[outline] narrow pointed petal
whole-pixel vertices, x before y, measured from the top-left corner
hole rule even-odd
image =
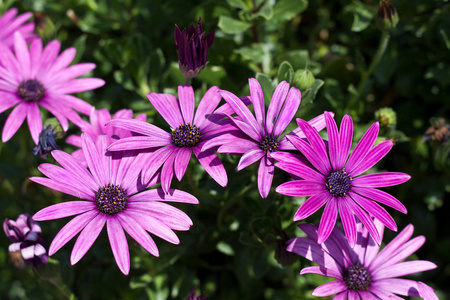
[[[195,155],[205,170],[217,183],[223,187],[227,186],[228,180],[226,171],[222,163],[217,155],[211,150],[200,151],[200,147],[195,147],[193,150]]]
[[[271,99],[267,113],[266,120],[266,134],[273,134],[273,129],[277,118],[282,108],[283,103],[284,103],[289,90],[289,83],[285,81],[279,83],[274,92]]]
[[[295,222],[304,219],[308,217],[317,211],[331,199],[331,195],[326,191],[322,191],[322,192],[316,194],[307,199],[300,207],[295,214],[293,221]]]
[[[32,138],[36,145],[39,143],[39,136],[42,130],[42,120],[40,110],[39,111],[39,106],[35,103],[32,104],[34,105],[29,105],[28,109],[27,118],[28,125]]]
[[[353,187],[352,186],[351,191],[369,199],[372,199],[383,204],[393,208],[405,214],[407,213],[407,209],[406,208],[401,202],[391,195],[383,191],[371,188],[357,187]]]
[[[265,123],[265,105],[263,92],[261,87],[259,83],[256,79],[252,78],[249,78],[249,85],[250,93],[251,97],[250,98],[252,102],[257,122],[261,127],[263,127]]]
[[[193,123],[198,127],[207,129],[210,124],[209,118],[212,113],[220,102],[221,96],[219,93],[219,87],[213,86],[206,92],[199,104],[196,111]]]
[[[276,188],[276,192],[284,195],[300,197],[305,196],[311,196],[316,194],[325,190],[325,187],[321,184],[314,182],[303,180],[296,180],[294,181],[287,182],[280,185]]]
[[[163,147],[171,144],[172,142],[169,135],[163,139],[159,137],[153,136],[132,136],[130,137],[126,137],[116,141],[111,144],[108,148],[109,151],[119,151],[137,149],[135,150],[142,149],[147,149],[152,148]]]
[[[16,56],[17,57],[19,58],[19,62],[22,72],[22,73],[25,78],[29,78],[30,74],[29,73],[31,64],[30,61],[30,57],[27,44],[25,40],[22,35],[18,32],[14,32],[14,48]]]
[[[265,154],[261,149],[255,149],[245,153],[241,158],[238,164],[237,169],[239,171],[254,163],[262,158]]]
[[[106,124],[108,125],[117,127],[134,132],[144,135],[149,136],[154,136],[165,140],[169,138],[170,140],[171,135],[158,127],[144,121],[133,119],[113,119]],[[178,127],[179,123],[176,127],[172,127],[174,128]]]
[[[103,228],[106,222],[107,217],[103,214],[98,214],[95,218],[88,223],[82,231],[76,241],[70,257],[71,265],[76,264],[87,252],[91,247],[99,235]]]
[[[96,210],[92,210],[77,216],[67,223],[58,233],[53,240],[50,246],[49,251],[50,256],[54,254],[85,227],[95,216],[100,213]]]
[[[146,96],[155,108],[172,128],[178,128],[180,124],[184,124],[184,121],[181,112],[178,99],[172,95],[152,93],[150,93]]]
[[[294,87],[291,87],[287,96],[286,100],[280,113],[273,128],[273,135],[276,137],[280,136],[289,124],[294,116],[297,112],[301,101],[301,91]]]
[[[378,135],[379,130],[379,126],[378,122],[376,122],[368,129],[360,140],[350,156],[345,167],[347,171],[348,170],[352,170],[358,166],[365,158],[372,147]]]
[[[307,267],[303,268],[300,272],[300,275],[308,274],[309,273],[316,274],[328,277],[332,277],[343,280],[343,278],[342,274],[333,270],[324,268],[325,267],[317,266],[310,266],[312,267]]]
[[[350,247],[354,247],[357,238],[356,225],[354,214],[348,202],[344,197],[344,199],[340,198],[338,202],[338,208],[341,219],[345,234],[348,240]]]
[[[260,142],[262,139],[262,134],[256,131],[255,130],[252,126],[247,123],[237,119],[229,116],[229,118],[234,124],[237,127],[250,138],[258,142]]]
[[[105,167],[103,164],[103,159],[96,146],[89,135],[82,133],[82,149],[90,171],[92,174],[96,182],[104,186],[105,186],[109,183],[108,181],[109,179],[106,172]]]
[[[331,115],[327,112],[324,113],[325,117],[326,124],[328,135],[328,148],[330,160],[332,166],[334,170],[338,170],[342,169],[342,166],[339,166],[339,157],[341,149],[340,148],[340,140],[338,131],[336,123]]]
[[[365,229],[370,233],[370,235],[379,246],[381,243],[381,235],[380,235],[376,226],[371,216],[365,211],[357,204],[349,199],[349,202],[352,208],[352,210],[358,218],[364,225]]]
[[[185,203],[198,204],[199,202],[197,198],[190,194],[181,190],[171,189],[166,193],[160,188],[156,189],[146,190],[134,195],[129,198],[129,202],[153,201],[157,201],[176,202]]]
[[[379,172],[379,173],[364,175],[353,179],[352,186],[361,187],[371,188],[384,187],[396,185],[403,183],[409,180],[411,176],[407,174],[398,172]]]
[[[275,166],[291,174],[299,177],[306,180],[316,182],[325,185],[325,177],[320,173],[309,167],[302,162],[297,159],[293,159],[285,160],[281,158],[283,160],[275,164]],[[279,154],[282,152],[278,152],[275,154]],[[275,157],[282,157],[278,155]],[[274,155],[271,156],[274,157]]]
[[[422,282],[417,282],[419,289],[421,297],[425,298],[423,299],[426,300],[439,300],[435,292],[431,287],[427,285]]]
[[[335,280],[322,285],[316,288],[311,294],[313,296],[319,297],[330,296],[339,293],[348,289],[344,281],[340,280]]]
[[[178,88],[179,105],[180,105],[182,115],[184,120],[184,124],[192,124],[194,113],[195,103],[195,99],[194,92],[192,86],[188,85],[179,85]]]
[[[267,198],[268,195],[272,184],[274,173],[275,166],[274,165],[274,161],[270,157],[266,157],[266,158],[261,159],[258,171],[258,189],[262,198]]]
[[[77,93],[92,90],[100,87],[104,85],[105,81],[101,79],[97,78],[79,78],[77,79],[73,79],[68,82],[65,82],[61,87],[55,88],[52,89],[52,92],[56,94],[66,94]]]
[[[286,136],[291,142],[308,160],[312,164],[323,174],[329,174],[331,170],[331,166],[329,162],[328,155],[325,153],[319,152],[305,141],[297,137],[293,136]]]
[[[248,124],[256,134],[263,135],[264,133],[261,126],[257,122],[255,118],[250,111],[240,99],[230,92],[221,90],[220,93],[224,99],[232,108],[237,115],[241,118],[242,122]]]
[[[336,223],[338,212],[338,203],[337,198],[330,195],[330,199],[328,200],[326,205],[322,216],[320,221],[318,235],[318,243],[320,244],[327,240],[334,228]]]
[[[192,148],[180,148],[180,150],[177,155],[174,162],[174,170],[176,177],[180,182],[183,177],[190,160],[192,152]]]
[[[130,268],[130,262],[128,245],[124,231],[118,220],[113,217],[107,218],[107,231],[112,251],[117,264],[119,268],[123,274],[128,275]]]
[[[346,162],[351,148],[353,133],[353,123],[351,118],[349,115],[345,115],[342,120],[340,127],[340,132],[339,136],[340,140],[340,148],[337,166],[339,168],[337,169],[342,169],[344,166]]]
[[[174,172],[174,167],[175,169],[174,163],[175,159],[178,154],[180,148],[174,149],[171,155],[167,158],[162,167],[161,174],[161,185],[163,190],[167,193],[170,187],[171,182],[173,178]]]
[[[434,263],[427,261],[416,260],[414,261],[409,261],[396,264],[385,268],[379,269],[374,270],[371,275],[372,275],[373,280],[378,280],[388,278],[392,278],[421,272],[437,268],[437,267]]]
[[[385,209],[380,206],[375,202],[368,199],[352,192],[349,192],[348,196],[349,196],[365,210],[371,214],[374,217],[383,223],[385,226],[394,231],[397,231],[397,227],[395,222],[393,218],[389,215]]]
[[[177,147],[171,145],[166,147],[161,148],[152,153],[147,153],[144,155],[142,175],[142,181],[147,184],[165,162],[173,154]]]
[[[28,109],[28,105],[22,102],[14,108],[8,117],[5,123],[2,134],[2,140],[3,142],[7,142],[17,131],[20,127],[25,119],[27,115]]]
[[[159,252],[157,247],[155,243],[148,233],[132,218],[126,214],[117,214],[117,220],[122,228],[134,239],[146,250],[151,254],[157,257],[159,256]]]
[[[33,220],[37,221],[41,221],[52,220],[66,217],[84,213],[96,209],[96,205],[91,201],[72,201],[68,202],[64,202],[55,204],[42,209],[33,215]]]
[[[363,173],[368,170],[383,158],[391,149],[393,145],[392,141],[384,141],[370,149],[363,161],[357,166],[353,169],[345,169],[350,176],[355,177]]]

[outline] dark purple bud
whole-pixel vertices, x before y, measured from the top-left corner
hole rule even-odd
[[[55,129],[50,125],[47,125],[41,132],[39,136],[39,141],[37,146],[33,149],[33,153],[35,156],[39,154],[42,158],[47,159],[47,155],[53,150],[57,149],[61,149],[60,148],[56,143],[55,139],[61,135],[61,133],[59,132],[55,133]]]
[[[23,268],[28,264],[34,267],[47,263],[48,257],[46,243],[40,235],[41,233],[41,227],[37,222],[32,220],[32,217],[28,214],[20,214],[16,221],[7,219],[4,220],[3,226],[6,236],[10,239],[12,243],[9,247],[10,257],[15,266],[19,268]]]
[[[186,300],[208,300],[206,299],[208,298],[204,297],[203,293],[200,294],[202,295],[196,296],[196,289],[194,288],[189,294]]]
[[[212,46],[214,39],[214,31],[210,33],[205,37],[205,33],[203,30],[203,25],[200,17],[197,27],[191,24],[188,30],[184,29],[182,32],[176,24],[175,26],[174,33],[175,43],[178,49],[179,65],[181,71],[186,78],[192,78],[197,76],[203,69],[207,63],[207,52]]]

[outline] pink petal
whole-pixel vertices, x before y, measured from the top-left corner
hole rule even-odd
[[[331,166],[329,162],[328,156],[325,152],[325,156],[320,155],[323,152],[317,152],[317,149],[313,148],[310,144],[299,138],[294,136],[288,135],[287,137],[290,142],[306,157],[311,164],[315,167],[323,174],[329,174],[331,170]]]
[[[150,148],[163,147],[172,144],[172,142],[169,136],[163,139],[159,137],[155,136],[132,136],[130,137],[122,138],[112,143],[108,148],[109,151],[116,151],[146,149]]]
[[[53,240],[50,246],[49,251],[50,256],[55,253],[70,240],[84,228],[95,216],[100,213],[96,210],[92,210],[79,215],[74,218],[65,225],[58,233]]]
[[[353,134],[353,124],[352,119],[349,115],[345,115],[342,120],[340,127],[340,146],[339,157],[337,167],[338,165],[338,169],[342,169],[344,167],[345,163],[347,160],[351,147]]]
[[[353,179],[352,186],[361,187],[370,187],[374,188],[379,187],[383,187],[397,185],[407,181],[412,177],[408,174],[396,172],[380,172],[378,173],[370,174],[361,176]]]
[[[379,129],[379,125],[376,121],[366,132],[360,140],[350,156],[345,167],[347,171],[352,170],[358,166],[365,158],[373,145],[378,135]]]
[[[195,147],[193,150],[195,155],[205,170],[217,183],[223,187],[227,185],[228,180],[225,168],[217,155],[211,150],[207,150],[201,151],[199,147]]]
[[[30,77],[30,70],[31,68],[30,57],[27,44],[24,39],[22,35],[18,32],[14,32],[14,48],[16,56],[20,65],[22,75],[24,76],[24,79]]]
[[[199,127],[207,129],[210,124],[209,118],[211,114],[216,108],[219,103],[221,99],[219,92],[219,87],[213,86],[206,92],[199,104],[196,111],[193,124]]]
[[[76,264],[87,252],[91,247],[99,235],[103,228],[107,219],[106,215],[100,213],[86,225],[80,234],[76,241],[71,254],[70,260],[72,265]]]
[[[82,136],[82,147],[85,158],[89,167],[89,169],[93,176],[96,182],[97,183],[105,187],[109,182],[108,174],[106,174],[105,166],[103,164],[103,158],[104,154],[99,154],[99,150],[92,140],[87,134],[83,133]]]
[[[195,103],[195,99],[194,92],[192,86],[188,85],[179,85],[178,88],[179,105],[180,105],[182,115],[184,120],[184,124],[192,124],[193,117],[194,113]]]
[[[328,192],[329,191],[323,191],[321,192],[316,194],[307,199],[300,207],[295,214],[293,221],[298,221],[307,218],[318,210],[330,200],[331,196]]]
[[[376,281],[387,278],[392,278],[421,272],[433,269],[438,267],[434,263],[427,261],[416,260],[414,261],[409,261],[400,263],[380,269],[375,269],[377,270],[372,271],[371,275],[373,280]]]
[[[173,129],[177,128],[184,123],[180,108],[178,99],[172,95],[161,94],[153,93],[148,93],[147,97],[151,103],[166,121]]]
[[[356,223],[353,212],[350,205],[346,199],[347,198],[340,198],[338,202],[338,208],[341,219],[345,234],[348,240],[350,247],[354,247],[357,237],[356,227]]]
[[[28,112],[28,106],[30,105],[22,102],[15,107],[10,114],[7,119],[4,126],[2,136],[2,142],[6,142],[15,134],[22,124],[26,117]]]
[[[315,194],[319,193],[325,190],[324,186],[315,182],[304,180],[295,180],[293,181],[287,182],[280,185],[276,188],[276,192],[284,195],[300,197],[305,196],[311,196]]]
[[[112,251],[117,264],[119,268],[123,274],[128,275],[130,268],[130,264],[129,251],[127,242],[124,231],[118,220],[113,217],[107,218],[107,231]]]
[[[369,199],[372,199],[383,204],[393,208],[405,214],[407,213],[407,209],[406,208],[401,202],[391,195],[383,191],[375,189],[362,187],[351,187],[351,191],[356,193]]]
[[[186,192],[179,190],[173,189],[169,189],[166,194],[161,188],[157,188],[159,189],[154,189],[146,190],[134,195],[129,198],[129,202],[153,201],[177,202],[195,204],[199,203],[197,198],[190,194]]]
[[[318,235],[318,243],[320,244],[327,240],[334,228],[336,223],[338,212],[338,208],[337,201],[336,197],[331,197],[331,194],[330,197],[331,199],[328,200],[321,218],[319,226]]]
[[[176,176],[179,181],[181,181],[183,177],[190,160],[192,152],[192,148],[188,148],[185,147],[181,148],[177,155],[174,162],[174,171]]]
[[[384,141],[374,147],[374,148],[370,149],[363,161],[357,166],[353,169],[352,170],[346,169],[347,173],[352,177],[355,177],[361,174],[369,169],[373,166],[380,160],[389,152],[393,145],[392,141]]]
[[[274,160],[269,157],[266,157],[261,159],[258,171],[258,189],[260,194],[262,198],[267,198],[269,192],[272,184],[274,173]]]
[[[121,128],[127,130],[148,136],[152,136],[157,137],[161,139],[167,140],[171,138],[171,135],[158,127],[147,122],[133,119],[114,119],[107,123],[108,125]],[[172,127],[175,128],[177,127]]]
[[[271,99],[267,113],[266,122],[266,134],[273,134],[273,129],[277,118],[282,108],[282,106],[288,94],[289,88],[289,83],[285,81],[279,83],[274,92]]]
[[[159,252],[157,247],[155,243],[148,233],[140,226],[138,222],[137,222],[127,214],[122,214],[118,213],[117,216],[117,220],[125,231],[134,239],[146,250],[151,254],[157,257],[159,256]]]
[[[93,90],[104,85],[105,81],[101,79],[97,78],[79,78],[77,79],[73,79],[56,88],[52,88],[52,92],[56,94],[67,94],[76,93]]]
[[[273,135],[276,137],[280,136],[289,124],[294,116],[297,112],[301,101],[301,91],[294,87],[291,87],[288,94],[281,111],[274,125],[273,130]]]
[[[340,140],[338,131],[336,123],[333,118],[329,113],[325,112],[324,114],[327,127],[328,137],[328,148],[331,164],[334,170],[339,170],[343,168],[339,164],[339,157],[341,149],[340,148]]]
[[[238,172],[239,171],[254,163],[264,157],[265,153],[265,152],[260,149],[256,149],[249,151],[244,154],[239,161],[237,168]]]
[[[249,78],[249,85],[250,93],[251,97],[250,98],[253,105],[254,110],[257,123],[261,126],[266,123],[265,122],[265,105],[263,93],[262,89],[259,83],[256,79],[252,78]]]
[[[27,120],[29,128],[32,138],[36,145],[39,143],[39,136],[42,130],[42,120],[40,111],[38,106],[36,103],[32,103],[32,105],[29,105],[28,110],[27,116]]]
[[[33,220],[37,221],[41,221],[52,220],[66,217],[84,213],[92,210],[96,210],[96,205],[91,201],[71,201],[67,202],[64,202],[52,205],[43,209],[42,209],[33,215]]]
[[[336,280],[324,284],[316,288],[311,294],[313,296],[321,297],[328,296],[339,293],[348,289],[344,281],[342,280]]]
[[[308,274],[309,273],[316,274],[328,277],[333,277],[339,279],[343,279],[343,277],[341,273],[337,272],[334,270],[328,269],[321,266],[310,266],[312,267],[307,267],[303,268],[300,272],[300,275]]]

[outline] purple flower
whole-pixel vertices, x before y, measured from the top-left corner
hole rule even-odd
[[[354,245],[357,237],[355,216],[366,226],[376,242],[381,243],[381,237],[377,231],[371,216],[379,220],[386,226],[392,230],[397,231],[396,223],[383,207],[376,202],[392,207],[404,213],[408,212],[403,204],[390,194],[374,188],[396,185],[409,180],[410,176],[404,173],[390,172],[383,172],[359,176],[364,172],[368,170],[387,154],[393,145],[392,141],[384,141],[373,147],[379,131],[379,122],[374,123],[363,136],[349,157],[348,156],[351,147],[353,131],[353,125],[351,117],[347,115],[343,118],[339,133],[335,122],[331,115],[325,111],[325,117],[328,134],[328,146],[324,142],[315,129],[303,120],[297,120],[299,126],[306,136],[307,141],[294,136],[288,136],[289,141],[305,156],[301,157],[288,153],[277,153],[272,156],[280,162],[275,165],[300,179],[284,183],[277,187],[276,191],[284,195],[304,197],[311,196],[303,203],[294,216],[294,221],[302,220],[311,215],[325,205],[319,228],[319,243],[324,242],[332,232],[339,212],[350,245]]]
[[[213,44],[215,32],[214,31],[210,33],[205,37],[205,33],[203,30],[203,25],[200,17],[197,27],[191,24],[187,33],[185,28],[182,32],[176,24],[175,26],[174,33],[175,43],[178,49],[179,65],[181,71],[186,78],[192,78],[197,76],[204,68],[207,62],[207,52]]]
[[[33,140],[37,145],[42,128],[42,120],[39,105],[54,115],[61,125],[65,132],[68,128],[68,120],[81,127],[83,121],[74,109],[84,114],[89,114],[92,108],[90,104],[69,94],[91,90],[104,85],[104,81],[97,78],[76,78],[94,69],[96,64],[84,63],[69,66],[76,54],[75,48],[69,48],[59,55],[60,42],[53,40],[43,49],[41,39],[34,39],[29,50],[24,37],[17,31],[14,35],[14,54],[10,49],[0,46],[0,113],[15,106],[7,119],[3,129],[2,139],[4,143],[14,135],[26,118]]]
[[[432,288],[421,282],[405,279],[395,278],[432,269],[438,267],[433,263],[422,260],[401,262],[422,246],[425,241],[425,236],[419,236],[409,240],[413,233],[413,225],[409,225],[379,252],[379,243],[375,242],[367,228],[358,222],[356,226],[357,243],[352,249],[344,235],[339,229],[334,228],[328,239],[324,243],[319,242],[318,225],[300,224],[299,227],[307,234],[309,238],[304,237],[294,238],[289,241],[286,249],[320,265],[307,267],[301,270],[300,275],[308,273],[318,274],[339,279],[324,284],[318,287],[312,292],[312,296],[323,297],[337,294],[333,299],[365,299],[369,300],[392,299],[404,299],[397,296],[421,297],[432,300],[438,299]],[[380,236],[383,236],[384,226],[376,218],[374,222]]]
[[[180,241],[173,230],[188,230],[193,223],[184,212],[165,203],[171,201],[197,204],[198,200],[193,196],[185,192],[172,189],[166,194],[160,189],[145,190],[139,179],[140,168],[138,168],[139,159],[128,152],[117,152],[113,153],[105,151],[108,145],[106,135],[99,136],[95,143],[87,134],[82,134],[82,149],[87,162],[88,168],[84,167],[78,160],[63,151],[55,150],[51,153],[54,158],[62,167],[51,164],[41,164],[38,169],[49,178],[32,176],[31,180],[55,190],[78,197],[83,200],[63,202],[45,208],[36,213],[32,219],[41,221],[57,219],[77,215],[62,228],[51,243],[48,255],[52,255],[76,235],[80,232],[71,254],[71,265],[77,263],[89,249],[97,238],[106,222],[107,232],[114,257],[121,271],[125,274],[129,274],[130,264],[128,246],[124,230],[145,249],[154,256],[159,256],[158,248],[148,232],[177,245]]]
[[[206,300],[209,299],[202,294],[204,293],[202,293],[198,296],[196,296],[196,289],[194,288],[189,294],[186,300]]]
[[[30,23],[23,24],[32,17],[32,13],[28,12],[20,15],[16,17],[18,10],[15,8],[11,8],[2,15],[0,19],[0,43],[9,48],[11,48],[14,42],[14,32],[20,32],[28,43],[37,36],[33,33],[34,27],[34,23],[30,22]]]
[[[221,153],[236,154],[243,154],[237,167],[238,171],[260,160],[258,174],[258,187],[261,197],[266,198],[270,190],[274,174],[274,161],[272,154],[279,150],[288,150],[293,148],[290,142],[285,138],[280,137],[296,113],[301,101],[301,93],[297,88],[293,87],[289,88],[289,84],[283,80],[277,87],[274,93],[266,115],[262,88],[256,79],[250,78],[249,81],[251,100],[255,114],[255,117],[243,101],[228,91],[219,91],[222,96],[237,115],[237,117],[229,117],[232,121],[234,125],[234,129],[209,141],[202,149],[208,149],[214,146],[220,146],[217,151]],[[314,124],[320,126],[320,121]]]
[[[23,260],[31,266],[36,267],[42,264],[46,264],[48,259],[47,253],[46,244],[41,236],[41,227],[35,220],[34,222],[29,214],[20,214],[16,221],[5,219],[3,226],[4,231],[7,237],[13,242],[9,247],[10,254],[16,267],[23,268],[25,267]]]
[[[116,127],[106,126],[106,124],[112,119],[133,119],[133,114],[132,110],[126,109],[118,110],[112,117],[108,109],[103,109],[97,110],[92,108],[90,115],[90,122],[84,122],[81,128],[82,132],[90,136],[92,140],[96,140],[99,135],[107,135],[110,139],[112,141],[127,137],[133,136],[133,132]],[[66,139],[66,143],[79,147],[82,147],[82,142],[81,135],[71,135]],[[72,155],[81,161],[83,165],[87,166],[82,150],[78,149],[73,152]],[[138,114],[135,119],[137,120],[146,121],[146,114]]]
[[[226,172],[218,156],[211,150],[202,150],[203,145],[209,140],[228,128],[219,121],[212,120],[210,116],[220,102],[221,98],[217,87],[211,87],[202,98],[195,113],[195,100],[193,88],[187,85],[179,85],[178,90],[179,100],[174,96],[167,94],[150,93],[147,96],[155,108],[172,128],[173,132],[169,133],[153,125],[139,120],[112,120],[107,124],[144,135],[125,138],[114,143],[107,149],[111,151],[138,149],[146,149],[150,151],[141,155],[148,157],[143,164],[143,182],[147,182],[162,165],[161,176],[161,183],[164,191],[168,190],[174,173],[178,180],[182,179],[193,152],[208,174],[221,186],[226,186],[227,182]]]

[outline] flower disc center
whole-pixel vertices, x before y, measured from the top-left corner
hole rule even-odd
[[[179,127],[172,132],[172,142],[178,147],[192,147],[196,146],[199,142],[202,136],[200,131],[198,127],[196,125],[186,124],[184,125],[179,125]]]
[[[369,271],[365,268],[361,266],[358,266],[352,265],[344,271],[344,280],[349,290],[368,290],[369,287],[372,281],[371,282],[371,277]]]
[[[278,151],[279,145],[278,139],[271,134],[270,135],[266,135],[259,144],[259,147],[265,152],[274,152]]]
[[[17,91],[17,95],[25,101],[30,102],[35,101],[33,102],[37,102],[42,99],[45,95],[45,91],[44,87],[39,81],[35,80],[27,80],[22,82],[19,86]]]
[[[101,187],[96,193],[95,199],[95,203],[99,211],[105,214],[109,215],[113,215],[124,210],[126,206],[128,198],[124,189],[115,185],[108,184],[106,187]]]
[[[345,197],[351,186],[352,178],[343,170],[337,170],[339,171],[335,171],[331,172],[326,181],[326,187],[327,189],[330,193],[331,194],[335,196]]]

